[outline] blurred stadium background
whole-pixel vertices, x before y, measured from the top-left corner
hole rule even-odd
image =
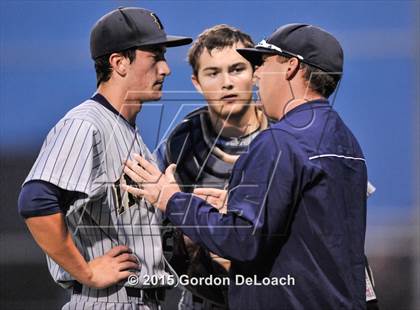
[[[366,251],[374,271],[381,309],[420,309],[419,284],[420,261],[419,248],[419,140],[420,136],[419,79],[419,1],[1,1],[0,6],[0,172],[0,309],[59,309],[67,293],[55,285],[49,276],[43,254],[31,238],[22,220],[16,212],[16,203],[21,184],[29,170],[49,129],[70,109],[89,97],[95,90],[95,75],[89,55],[89,35],[91,27],[100,16],[119,6],[139,6],[155,10],[169,33],[196,36],[204,29],[219,23],[227,23],[248,32],[257,42],[281,24],[293,22],[311,23],[329,30],[341,41],[345,51],[345,74],[334,105],[358,138],[367,158],[369,178],[378,191],[368,200],[368,219]],[[194,93],[189,79],[191,72],[185,59],[187,46],[169,50],[167,56],[172,72],[165,85],[166,92],[163,102],[145,105],[138,119],[142,135],[150,149],[154,149],[170,126],[175,114],[178,121],[191,109],[202,103]],[[188,99],[191,105],[183,106],[183,99]],[[174,303],[164,309],[176,309]],[[158,121],[162,112],[162,123]]]

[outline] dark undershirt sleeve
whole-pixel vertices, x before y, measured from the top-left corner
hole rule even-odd
[[[68,209],[70,204],[80,197],[81,193],[74,191],[63,190],[55,185],[45,181],[38,180],[34,180],[24,184],[21,190],[18,200],[18,213],[24,218],[49,215],[61,212],[65,214]]]

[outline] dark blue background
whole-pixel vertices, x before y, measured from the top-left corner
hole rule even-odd
[[[392,213],[392,206],[406,209],[413,204],[413,156],[415,97],[415,43],[418,39],[415,35],[415,5],[411,2],[366,2],[304,1],[300,2],[214,1],[185,2],[181,1],[134,2],[64,1],[59,3],[51,1],[18,1],[1,3],[1,146],[10,152],[21,151],[28,148],[38,148],[49,129],[66,111],[88,97],[95,89],[95,75],[89,55],[89,31],[99,16],[120,5],[140,5],[157,11],[168,33],[189,35],[194,37],[205,28],[218,23],[228,23],[249,32],[256,42],[271,33],[278,25],[291,22],[303,22],[315,24],[328,30],[337,36],[345,49],[345,74],[335,105],[359,139],[367,158],[370,178],[379,190],[369,204],[385,207]],[[194,91],[189,79],[190,70],[185,59],[187,46],[169,50],[167,58],[173,72],[165,85],[165,91]],[[138,119],[145,140],[151,149],[155,147],[157,123],[160,107],[145,107]],[[168,100],[165,107],[161,133],[166,130],[169,122],[181,103]],[[174,94],[165,94],[166,99],[174,98]],[[178,93],[175,98],[184,98]]]

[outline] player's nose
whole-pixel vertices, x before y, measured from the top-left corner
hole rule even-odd
[[[222,75],[222,88],[225,89],[232,89],[234,85],[231,75],[227,72],[223,74]]]
[[[159,75],[167,76],[171,74],[171,71],[169,66],[165,59],[164,60],[159,62]]]
[[[260,79],[261,69],[262,66],[257,66],[256,65],[255,70],[253,74],[253,79],[256,80]]]

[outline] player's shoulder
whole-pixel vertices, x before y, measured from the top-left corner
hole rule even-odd
[[[201,136],[202,136],[201,124],[202,120],[208,113],[208,107],[204,106],[194,110],[186,115],[181,122],[177,125],[172,130],[167,138],[161,146],[159,151],[163,154],[162,158],[166,158],[166,162],[177,162],[177,160],[181,154],[186,154],[190,152],[193,145],[193,140],[198,141],[202,140]]]
[[[196,118],[203,114],[208,114],[208,105],[200,107],[196,109],[195,109],[189,113],[184,117],[184,121],[185,120]]]
[[[95,131],[101,128],[103,117],[103,110],[102,106],[96,103],[95,101],[88,99],[73,108],[67,112],[60,122],[68,123],[69,121],[73,121],[82,122],[86,126],[92,127]]]
[[[276,160],[280,154],[284,158],[294,158],[299,161],[307,161],[308,155],[307,149],[305,147],[298,138],[288,131],[280,127],[276,126],[277,122],[268,128],[260,132],[250,145],[248,155],[252,158],[258,158],[261,160],[265,160],[269,161]]]
[[[253,141],[251,142],[251,146],[257,146],[261,147],[263,146],[268,149],[272,149],[274,146],[281,145],[296,145],[298,141],[297,137],[286,128],[282,128],[282,126],[278,126],[278,123],[273,123],[266,129],[261,131]]]
[[[172,143],[179,144],[178,141],[184,141],[186,137],[188,137],[199,132],[200,130],[197,131],[197,129],[201,128],[202,115],[207,115],[208,111],[207,106],[196,109],[193,111],[186,115],[183,119],[171,132],[167,139],[167,143],[172,144]]]
[[[51,129],[46,137],[46,141],[53,141],[52,137],[63,136],[65,137],[70,134],[81,136],[91,135],[96,136],[101,129],[99,121],[101,119],[94,111],[93,113],[91,107],[95,103],[90,100],[86,100],[86,101],[73,108],[66,113]]]
[[[168,139],[170,139],[177,136],[182,135],[182,136],[195,129],[201,126],[201,121],[203,116],[208,114],[208,108],[209,107],[205,106],[196,109],[186,115],[180,123],[172,130],[170,135]]]
[[[95,123],[101,120],[100,115],[101,111],[100,110],[101,106],[94,101],[89,99],[87,100],[86,100],[80,104],[69,110],[65,116],[65,118],[70,119],[80,119],[88,121],[94,123]]]

